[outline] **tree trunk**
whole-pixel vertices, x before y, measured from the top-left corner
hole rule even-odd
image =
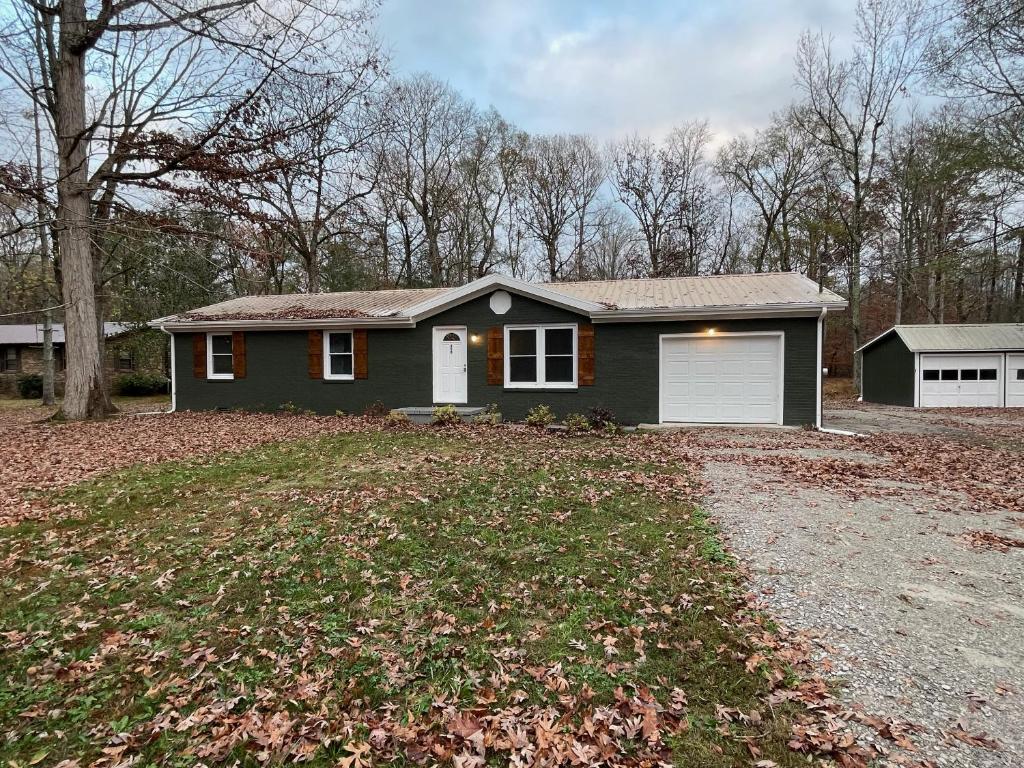
[[[89,189],[85,105],[85,55],[75,45],[85,30],[86,13],[84,0],[66,0],[60,4],[60,55],[54,67],[53,79],[56,103],[55,123],[58,155],[57,206],[57,231],[65,303],[66,373],[65,394],[61,412],[64,418],[75,420],[102,418],[114,410],[104,386],[99,329],[100,319],[97,312],[90,221],[91,194]]]
[[[1024,321],[1024,231],[1021,231],[1018,236],[1018,250],[1013,293],[1016,321]]]

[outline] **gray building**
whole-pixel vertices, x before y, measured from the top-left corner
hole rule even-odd
[[[359,412],[378,402],[389,408],[426,407],[446,403],[470,406],[496,405],[506,418],[521,419],[536,404],[548,404],[558,416],[600,407],[611,411],[623,423],[658,422],[820,424],[822,336],[826,312],[847,306],[842,298],[796,273],[769,274],[536,284],[494,274],[457,288],[391,290],[322,294],[245,297],[152,321],[151,325],[172,334],[173,407],[192,410],[231,409],[273,410],[286,404],[323,413]]]
[[[862,394],[866,402],[917,407],[1024,407],[1024,324],[935,324],[929,325],[897,325],[862,346],[857,352],[863,355]]]

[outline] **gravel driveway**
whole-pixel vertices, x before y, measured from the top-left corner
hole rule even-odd
[[[828,414],[825,423],[872,434],[856,438],[797,432],[707,430],[684,438],[700,451],[713,493],[711,507],[737,555],[752,567],[755,586],[772,612],[794,629],[812,630],[847,703],[862,705],[869,713],[913,724],[916,752],[903,751],[875,736],[894,764],[932,766],[1024,766],[1024,548],[1024,515],[1018,507],[1024,480],[1024,455],[1016,452],[1024,437],[1024,414],[929,412],[857,406]],[[989,489],[984,471],[963,486],[947,467],[965,453],[1005,472]],[[916,480],[908,456],[923,455]],[[1004,506],[992,505],[990,493],[1003,494]],[[928,455],[936,456],[934,473]]]

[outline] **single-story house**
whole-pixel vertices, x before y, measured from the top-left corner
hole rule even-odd
[[[847,306],[841,297],[794,273],[534,284],[495,274],[459,287],[243,297],[150,322],[172,335],[172,406],[181,409],[274,409],[286,404],[322,413],[359,412],[378,402],[389,408],[495,404],[505,418],[520,420],[533,405],[547,404],[559,417],[597,407],[608,409],[624,424],[659,422],[719,422],[799,425],[820,424],[822,335],[825,313]]]
[[[866,402],[918,407],[1024,407],[1024,324],[988,324],[897,325],[873,339],[856,351],[862,355],[862,396]]]
[[[146,328],[122,323],[104,323],[106,346],[105,369],[107,380],[113,382],[118,376],[136,372],[164,373],[169,366],[165,365],[164,354],[165,345],[159,335]],[[0,324],[0,395],[17,395],[17,383],[20,378],[43,372],[43,324]],[[65,336],[63,324],[55,322],[51,328],[54,350],[55,389],[59,394],[63,389],[65,361]]]

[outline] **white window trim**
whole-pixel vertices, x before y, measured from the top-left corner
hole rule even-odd
[[[542,324],[508,325],[504,326],[504,388],[509,389],[578,389],[578,324],[564,324]],[[572,329],[572,382],[557,382],[547,383],[546,378],[545,333],[541,332],[551,329]],[[510,377],[510,333],[514,330],[535,330],[537,341],[537,374],[538,380],[534,382],[511,382]]]
[[[355,362],[354,332],[351,330],[332,330],[323,332],[323,380],[346,381],[355,380]],[[330,368],[330,339],[331,335],[339,335],[342,334],[348,334],[351,338],[351,342],[352,374],[332,374]]]
[[[234,354],[232,333],[215,332],[211,332],[207,334],[206,346],[207,352],[207,379],[212,380],[234,380],[233,367]],[[232,373],[215,373],[213,363],[214,356],[212,340],[214,336],[227,336],[232,339],[232,351],[231,355],[232,363]]]

